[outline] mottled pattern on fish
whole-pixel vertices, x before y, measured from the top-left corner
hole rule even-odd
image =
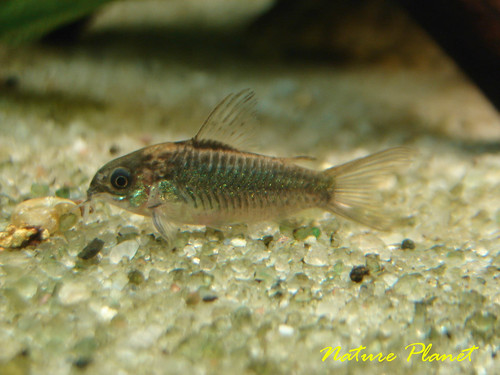
[[[294,158],[277,158],[241,151],[237,148],[243,146],[249,132],[247,123],[255,105],[253,92],[245,90],[235,95],[229,95],[211,113],[195,137],[186,141],[160,144],[147,147],[111,161],[97,172],[89,187],[88,198],[103,197],[118,205],[135,213],[153,217],[153,224],[166,239],[171,238],[177,224],[189,224],[222,225],[281,217],[309,208],[320,208],[378,229],[388,229],[391,221],[381,208],[381,201],[376,198],[376,182],[411,160],[412,152],[406,148],[393,148],[320,172],[294,165]]]

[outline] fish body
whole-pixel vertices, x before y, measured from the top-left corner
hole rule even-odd
[[[412,152],[406,148],[394,148],[323,171],[316,171],[296,165],[293,158],[279,158],[241,151],[234,145],[242,142],[245,138],[242,134],[248,129],[247,120],[255,104],[253,92],[245,90],[235,95],[231,94],[214,109],[196,136],[186,141],[165,143],[149,146],[109,162],[97,172],[89,187],[88,198],[103,197],[115,204],[135,213],[152,217],[156,228],[166,239],[170,239],[176,227],[182,224],[197,224],[217,227],[221,225],[281,218],[308,208],[321,208],[376,228],[385,229],[388,222],[373,194],[375,181],[410,160]]]

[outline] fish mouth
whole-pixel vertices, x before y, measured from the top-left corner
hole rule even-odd
[[[109,193],[96,191],[95,189],[89,188],[87,192],[87,198],[82,204],[88,203],[95,200],[96,199],[100,199],[108,197],[110,195]]]
[[[91,199],[87,198],[86,200],[78,204],[78,207],[82,207],[87,205],[91,203]]]
[[[127,195],[115,195],[108,192],[99,191],[93,190],[91,187],[87,192],[87,200],[81,204],[97,200],[102,200],[117,204],[121,203],[122,202],[127,199]]]
[[[87,191],[87,198],[85,202],[87,202],[91,201],[92,197],[94,194],[95,193],[94,189],[90,188]]]

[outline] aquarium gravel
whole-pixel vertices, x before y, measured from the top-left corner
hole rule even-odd
[[[0,46],[0,76],[18,84],[3,86],[0,95],[0,230],[7,230],[17,206],[25,200],[45,198],[83,202],[91,178],[102,164],[120,155],[157,142],[183,140],[193,135],[221,96],[251,87],[259,97],[256,153],[284,156],[310,155],[317,159],[303,165],[320,170],[393,146],[407,146],[419,151],[411,167],[389,181],[383,197],[402,219],[392,230],[383,233],[320,211],[298,215],[283,221],[231,226],[221,230],[199,226],[181,226],[172,249],[156,234],[149,220],[103,203],[96,203],[89,212],[76,213],[74,209],[33,211],[37,220],[51,220],[51,230],[40,236],[28,231],[26,242],[0,252],[0,374],[6,374],[373,374],[493,374],[499,371],[500,285],[500,119],[497,112],[444,55],[436,67],[406,67],[388,62],[349,66],[310,62],[269,61],[242,56],[223,45],[206,45],[198,34],[186,36],[192,48],[170,42],[153,29],[147,42],[132,34],[139,27],[125,4],[110,8],[97,17],[82,41],[70,46],[37,45],[18,47]],[[117,38],[121,29],[130,40]],[[223,8],[228,2],[214,1]]]

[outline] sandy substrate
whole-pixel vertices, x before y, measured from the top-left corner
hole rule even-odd
[[[311,155],[318,159],[307,166],[321,169],[392,146],[406,145],[420,152],[412,166],[390,184],[392,188],[383,198],[403,216],[403,225],[382,233],[319,211],[281,223],[231,227],[221,233],[202,227],[183,227],[174,251],[166,250],[164,242],[154,237],[150,221],[98,202],[93,214],[75,227],[22,250],[0,252],[0,374],[64,374],[82,371],[95,374],[328,374],[395,373],[418,374],[492,374],[499,368],[500,264],[500,117],[482,95],[445,59],[437,69],[412,69],[387,63],[344,67],[324,63],[275,61],[246,57],[232,48],[237,35],[226,31],[235,25],[194,31],[180,21],[181,10],[167,27],[159,27],[162,12],[152,12],[155,21],[144,30],[143,15],[132,16],[138,8],[111,8],[96,19],[84,40],[70,47],[40,46],[0,47],[0,77],[15,77],[17,84],[3,85],[0,94],[0,230],[8,225],[14,207],[24,199],[53,194],[67,186],[70,199],[83,200],[91,178],[100,166],[115,157],[152,143],[190,138],[216,103],[229,93],[250,87],[258,94],[258,152],[279,156]],[[97,257],[87,262],[76,257],[96,236],[104,241],[104,248]],[[478,348],[462,361],[428,361],[433,353],[457,355],[474,346]],[[433,344],[425,362],[420,354],[409,357],[409,344]],[[354,266],[366,266],[370,272],[360,283],[351,282],[350,273]],[[361,354],[397,355],[393,361],[362,361]],[[323,361],[324,348],[342,346],[336,361],[333,354]],[[341,356],[363,345],[358,361]],[[197,15],[210,26],[214,9]],[[401,242],[408,238],[414,242],[415,249],[402,249]]]

